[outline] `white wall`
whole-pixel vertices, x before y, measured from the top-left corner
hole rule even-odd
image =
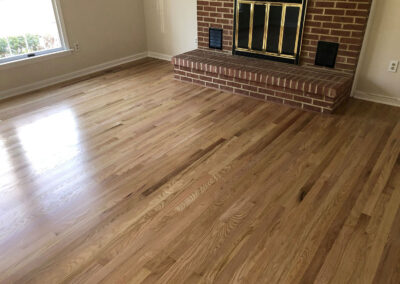
[[[400,60],[400,0],[374,0],[372,8],[366,36],[356,76],[355,89],[354,95],[360,98],[400,106],[400,68],[396,74],[387,71],[391,60]]]
[[[147,33],[147,46],[149,51],[161,55],[165,55],[166,59],[171,56],[195,49],[197,48],[197,44],[195,41],[197,37],[197,9],[196,0],[144,0],[145,13]]]
[[[70,43],[78,42],[80,45],[80,51],[76,53],[43,61],[36,63],[14,67],[0,68],[0,94],[6,91],[14,88],[18,88],[53,77],[73,72],[109,61],[129,56],[134,54],[146,52],[147,48],[147,43],[145,27],[144,11],[143,0],[61,0],[61,6],[67,33]]]

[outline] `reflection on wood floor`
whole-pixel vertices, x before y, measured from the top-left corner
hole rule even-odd
[[[396,108],[351,99],[335,116],[325,116],[258,101],[174,81],[170,63],[152,59],[145,59],[128,68],[0,102],[0,283],[198,283],[400,283],[400,110]]]

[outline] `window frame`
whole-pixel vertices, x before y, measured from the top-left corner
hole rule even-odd
[[[23,61],[40,57],[48,55],[57,54],[66,51],[71,51],[70,47],[66,32],[65,26],[61,9],[61,5],[60,0],[51,0],[56,22],[59,36],[61,45],[61,47],[46,50],[38,51],[20,55],[17,55],[5,58],[0,59],[0,65],[15,63],[23,60]]]

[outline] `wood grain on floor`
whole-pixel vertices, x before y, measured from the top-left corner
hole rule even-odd
[[[0,283],[361,283],[400,283],[400,109],[351,99],[334,115],[319,115],[174,81],[170,63],[147,58],[125,69],[120,69],[92,78],[58,86],[0,102]]]

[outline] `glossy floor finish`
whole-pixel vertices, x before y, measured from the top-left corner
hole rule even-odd
[[[325,116],[249,99],[172,80],[172,66],[167,62],[146,58],[128,69],[110,72],[98,77],[0,102],[0,283],[314,283],[400,283],[400,110],[396,108],[351,99],[335,116]]]

